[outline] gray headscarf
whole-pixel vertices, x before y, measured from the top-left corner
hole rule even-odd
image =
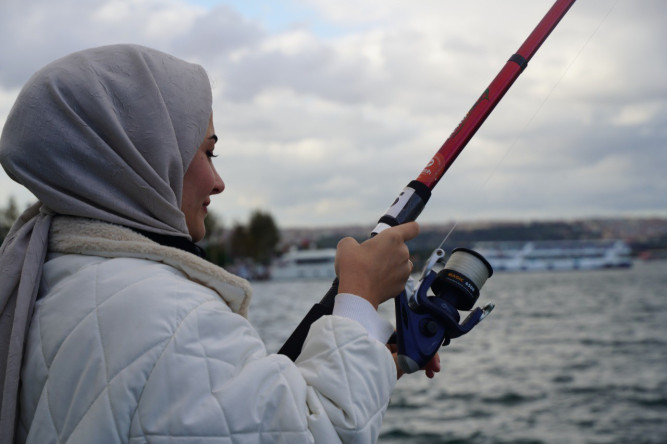
[[[22,215],[12,228],[0,250],[0,442],[13,442],[19,381],[24,342],[41,278],[42,267],[47,250],[49,230],[53,213],[96,219],[146,231],[190,239],[181,206],[182,181],[187,168],[206,133],[212,108],[210,83],[203,68],[158,51],[135,45],[113,45],[77,52],[53,62],[36,73],[22,89],[6,121],[0,140],[0,162],[10,177],[30,190],[40,200]]]

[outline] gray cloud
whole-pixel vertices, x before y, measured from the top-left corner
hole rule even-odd
[[[488,0],[407,2],[363,0],[332,2],[313,0],[299,4],[311,11],[279,25],[224,4],[207,10],[174,0],[71,0],[18,2],[11,0],[0,16],[0,124],[4,119],[18,89],[36,69],[56,58],[80,48],[119,42],[143,43],[202,64],[210,73],[214,89],[214,114],[222,155],[216,162],[228,186],[224,194],[214,200],[213,208],[227,220],[243,220],[251,210],[260,206],[274,214],[282,226],[374,222],[406,183],[415,177],[553,1],[517,0],[496,3]],[[665,214],[667,153],[667,55],[665,51],[667,3],[659,0],[609,1],[577,2],[442,181],[421,219],[426,222],[488,218],[546,218],[620,214]],[[12,194],[27,201],[27,194],[0,173],[0,201]]]

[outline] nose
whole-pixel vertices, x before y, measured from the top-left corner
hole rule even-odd
[[[211,191],[211,194],[219,194],[223,192],[225,188],[225,186],[224,182],[221,178],[216,169],[213,165],[212,170],[214,175],[214,179],[213,188]]]

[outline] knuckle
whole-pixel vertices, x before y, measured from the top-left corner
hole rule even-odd
[[[354,239],[350,237],[344,237],[338,242],[337,247],[345,246],[346,245],[350,244],[350,242],[354,242]]]

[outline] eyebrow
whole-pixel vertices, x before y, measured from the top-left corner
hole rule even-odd
[[[219,140],[217,135],[213,134],[209,139],[213,140],[215,144],[216,143],[219,141],[217,140]]]

